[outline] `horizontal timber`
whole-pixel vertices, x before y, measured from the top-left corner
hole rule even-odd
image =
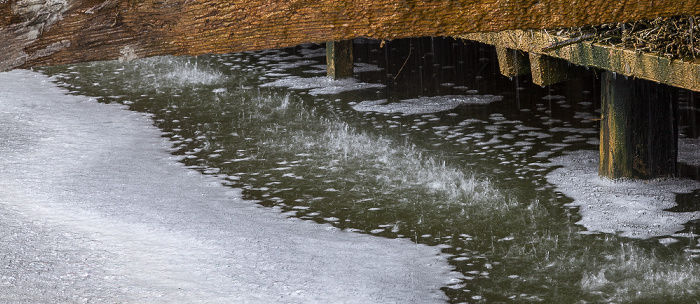
[[[0,0],[0,71],[24,67],[116,59],[129,59],[159,55],[197,55],[209,53],[222,53],[285,47],[301,44],[345,40],[360,37],[383,39],[430,36],[452,36],[476,32],[566,27],[637,20],[663,16],[700,14],[700,4],[695,0],[616,1],[602,0],[447,0],[221,0],[217,1],[185,0]]]
[[[463,39],[476,41],[502,48],[511,49],[538,55],[544,55],[565,60],[575,65],[602,69],[621,75],[644,79],[694,91],[700,91],[700,60],[686,60],[672,59],[652,53],[639,53],[633,50],[585,41],[568,45],[552,50],[542,50],[547,46],[570,39],[548,34],[544,31],[520,30],[485,33],[474,33],[457,36]]]

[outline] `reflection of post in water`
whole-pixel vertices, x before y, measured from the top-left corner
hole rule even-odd
[[[608,72],[603,72],[601,79],[601,103],[600,158],[599,175],[610,178],[636,178],[647,179],[659,177],[672,176],[676,175],[677,146],[678,129],[675,117],[675,100],[672,89],[668,86],[640,79],[634,79]]]

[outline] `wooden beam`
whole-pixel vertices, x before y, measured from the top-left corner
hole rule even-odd
[[[621,75],[644,79],[694,91],[700,91],[700,59],[692,60],[672,60],[656,54],[646,53],[638,53],[632,50],[606,45],[597,44],[587,41],[565,46],[551,51],[541,51],[546,46],[569,38],[550,35],[543,31],[526,31],[516,30],[491,33],[478,33],[468,34],[457,36],[460,38],[511,49],[516,49],[525,52],[544,55],[565,60],[574,65],[585,67],[592,67],[614,72]]]
[[[358,37],[385,39],[431,36],[454,36],[466,33],[523,29],[567,27],[646,19],[662,16],[683,15],[700,15],[700,7],[695,0],[665,0],[645,1],[574,0],[570,1],[550,0],[463,0],[441,1],[409,0],[226,0],[209,1],[201,0],[0,0],[0,71],[23,67],[161,55],[193,55],[234,52],[293,46],[304,43],[319,43],[351,39]]]
[[[523,75],[530,73],[530,64],[527,55],[523,52],[518,50],[506,48],[504,47],[496,46],[496,50],[500,71],[502,75],[509,77],[513,77]]]
[[[601,79],[601,106],[600,155],[599,175],[612,179],[625,178],[648,179],[671,176],[676,174],[678,131],[677,122],[675,118],[676,109],[675,100],[672,95],[672,90],[667,86],[643,80],[630,78],[610,72],[603,72]]]
[[[345,40],[341,41],[332,41],[326,43],[327,75],[334,79],[348,78],[353,77],[353,40]]]
[[[570,79],[571,72],[569,70],[569,64],[564,60],[534,53],[529,53],[530,68],[531,70],[533,83],[542,86],[554,84]]]

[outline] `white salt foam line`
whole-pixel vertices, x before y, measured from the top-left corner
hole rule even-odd
[[[653,237],[672,235],[676,232],[682,230],[684,224],[692,220],[700,218],[700,212],[677,212],[663,211],[675,206],[675,193],[687,193],[700,188],[700,183],[692,180],[682,179],[670,179],[654,181],[613,181],[598,176],[598,151],[578,151],[562,156],[551,159],[552,165],[563,167],[554,170],[547,175],[547,180],[556,186],[556,189],[574,200],[570,205],[578,207],[581,220],[577,223],[582,225],[591,232],[617,233],[626,237],[645,239]]]
[[[445,300],[439,288],[456,277],[436,248],[413,244],[406,240],[392,240],[340,231],[329,226],[289,219],[275,212],[241,200],[238,192],[220,185],[220,181],[187,169],[168,154],[169,144],[146,116],[125,110],[119,106],[99,104],[85,97],[69,96],[49,82],[45,76],[27,71],[0,73],[0,125],[15,133],[1,137],[5,144],[0,149],[0,218],[20,218],[31,231],[31,222],[48,228],[39,236],[54,247],[80,248],[69,265],[62,259],[45,257],[52,267],[40,275],[23,268],[13,270],[23,276],[22,284],[2,286],[2,291],[18,293],[24,302],[61,302],[65,299],[81,299],[104,302],[166,303],[439,303]],[[55,274],[72,268],[86,269],[81,277],[82,289],[58,288],[71,284],[65,276]],[[20,290],[41,281],[43,289]]]

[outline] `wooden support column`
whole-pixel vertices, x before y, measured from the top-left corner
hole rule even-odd
[[[569,79],[570,72],[569,71],[569,64],[564,60],[544,55],[529,53],[530,66],[531,70],[533,83],[542,86],[558,83]]]
[[[513,77],[528,74],[530,71],[530,65],[527,57],[524,52],[499,46],[496,46],[497,57],[501,74],[508,77]]]
[[[678,131],[677,122],[675,118],[676,106],[671,87],[645,80],[629,78],[606,71],[602,74],[601,95],[600,163],[599,170],[599,175],[613,179],[620,178],[648,179],[672,176],[676,174]]]
[[[341,41],[336,41],[326,42],[327,75],[334,79],[349,78],[353,76],[353,40],[345,40]]]

